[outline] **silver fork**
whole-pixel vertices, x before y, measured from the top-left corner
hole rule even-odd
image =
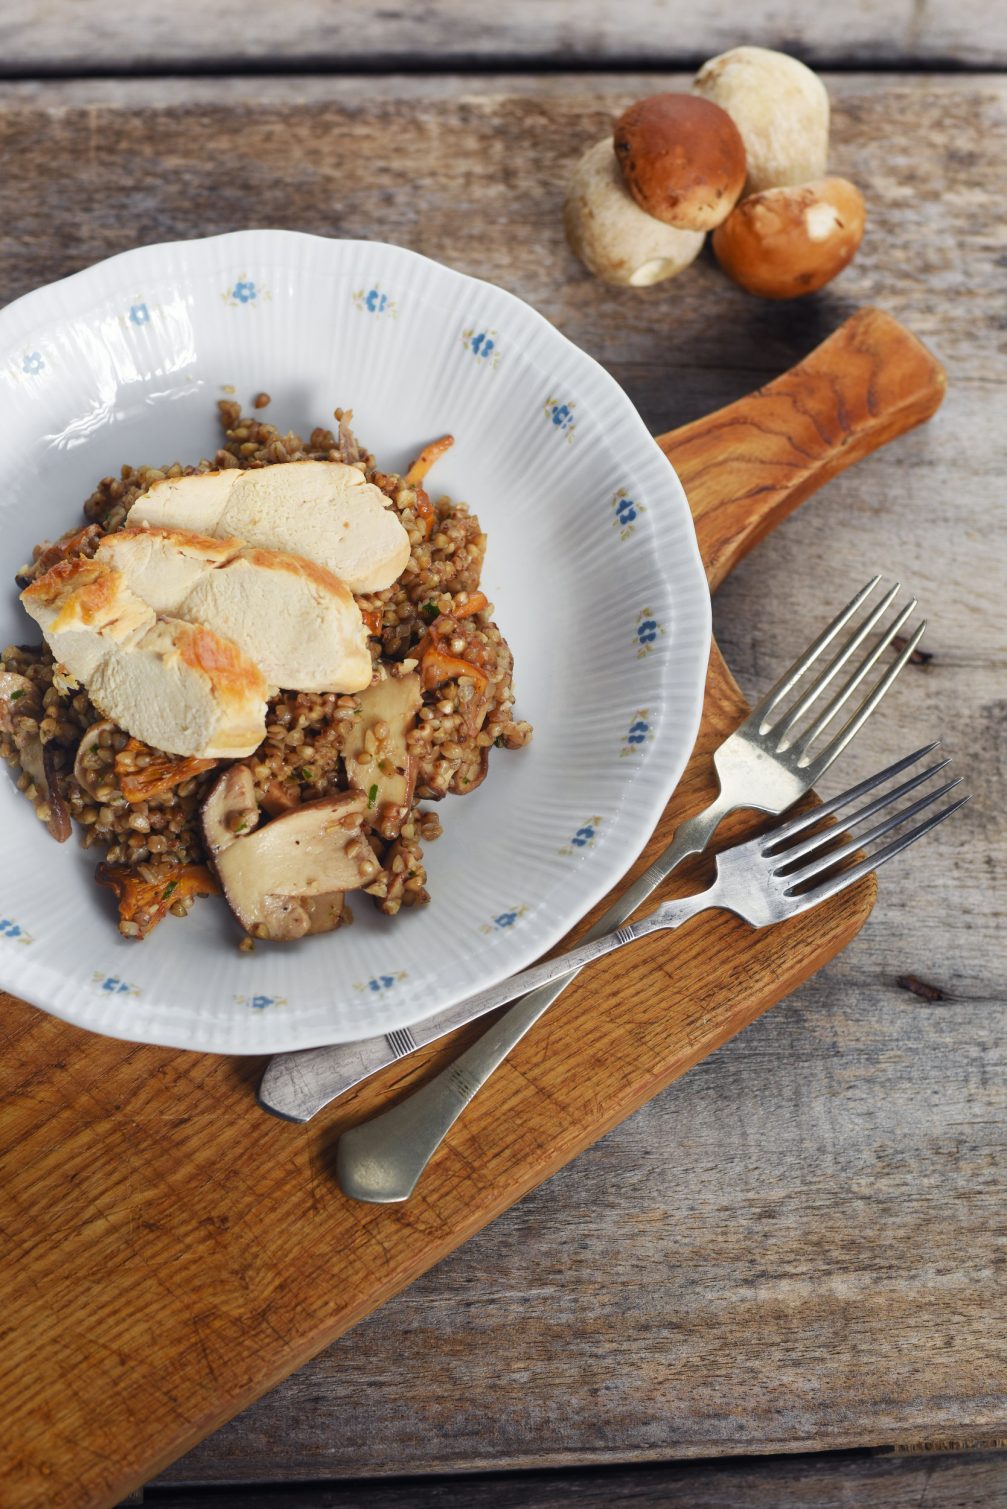
[[[932,752],[936,744],[928,745],[818,807],[754,839],[719,853],[715,881],[706,891],[664,903],[649,914],[468,999],[470,1019],[573,974],[600,957],[657,930],[677,928],[700,912],[717,908],[734,913],[755,928],[766,927],[814,907],[880,867],[939,824],[970,799],[965,795],[846,868],[836,868],[929,808],[961,782],[953,779],[902,807],[895,803],[948,766],[946,759],[916,774],[819,832],[822,819],[840,813]],[[406,1200],[448,1130],[527,1029],[515,1029],[510,1011],[453,1063],[399,1105],[343,1133],[337,1148],[337,1175],[345,1194],[375,1204]],[[879,820],[857,837],[844,836],[877,816]]]
[[[624,922],[686,856],[702,852],[724,815],[741,808],[780,814],[809,790],[836,759],[877,706],[915,650],[925,629],[921,622],[896,657],[853,710],[845,723],[823,744],[822,735],[843,710],[912,615],[917,600],[913,597],[885,627],[878,628],[899,593],[899,583],[887,590],[847,638],[838,637],[880,585],[878,575],[864,587],[813,642],[713,755],[720,785],[719,795],[706,809],[680,824],[670,845],[606,912],[586,935],[587,942]],[[279,1054],[269,1062],[259,1089],[259,1103],[266,1111],[304,1123],[331,1101],[377,1071],[469,1021],[464,1001],[412,1027],[359,1042]],[[507,1017],[527,1029],[570,982],[567,978],[522,1001]],[[818,660],[830,650],[833,654],[785,713],[778,710]],[[846,667],[851,667],[843,683],[825,698]]]

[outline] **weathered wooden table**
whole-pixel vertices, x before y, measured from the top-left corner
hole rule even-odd
[[[401,13],[303,0],[277,7],[30,4],[14,0],[0,25],[0,302],[134,244],[263,224],[396,241],[517,291],[614,372],[657,434],[742,394],[795,360],[862,302],[889,309],[935,349],[949,368],[950,396],[934,422],[843,476],[753,554],[714,600],[716,636],[747,693],[759,692],[839,600],[877,569],[916,588],[930,617],[926,662],[914,667],[842,767],[845,779],[940,731],[976,795],[964,817],[886,880],[869,926],[838,961],[375,1316],[166,1471],[145,1493],[159,1505],[202,1503],[420,1505],[632,1502],[641,1504],[1007,1504],[1007,1363],[1003,897],[1007,784],[1004,291],[1007,33],[1003,8],[953,1],[824,13],[793,1],[666,8],[657,0],[504,4],[496,12],[435,0]],[[572,161],[632,97],[686,83],[696,61],[743,40],[789,48],[824,68],[834,107],[832,168],[857,180],[869,201],[869,232],[858,262],[827,292],[800,305],[762,305],[732,288],[705,259],[680,280],[645,293],[605,291],[566,252],[557,211]]]

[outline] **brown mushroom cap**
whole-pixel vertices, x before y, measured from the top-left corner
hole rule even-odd
[[[853,258],[863,237],[866,214],[863,198],[855,185],[841,178],[826,178],[802,185],[770,189],[745,198],[713,235],[713,246],[718,261],[728,276],[749,292],[770,299],[790,299],[813,292],[831,281]]]
[[[702,232],[717,227],[727,217],[742,191],[747,173],[744,143],[739,130],[726,111],[710,101],[694,95],[667,93],[644,98],[629,107],[615,124],[614,147],[626,185],[641,208],[651,216],[678,228]]]

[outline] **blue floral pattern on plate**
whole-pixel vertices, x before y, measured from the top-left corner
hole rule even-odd
[[[39,350],[34,350],[24,354],[21,366],[23,371],[26,375],[33,376],[40,374],[45,368],[46,364]]]
[[[283,1006],[287,1004],[287,998],[280,996],[274,996],[263,994],[255,994],[251,996],[237,995],[233,997],[236,1004],[247,1006],[256,1010],[261,1010],[276,1006]]]
[[[563,402],[551,395],[543,404],[543,412],[548,421],[571,443],[574,438],[576,427],[576,419],[573,411],[576,406],[573,401]]]
[[[32,944],[35,940],[31,934],[13,919],[0,917],[0,938],[28,945]]]
[[[561,856],[570,857],[580,850],[594,848],[597,837],[597,831],[604,820],[601,816],[596,815],[587,819],[576,831],[567,844],[557,851]]]
[[[664,636],[665,632],[664,626],[655,619],[650,608],[644,608],[640,613],[635,633],[635,640],[637,647],[637,658],[641,658],[652,651],[658,638]]]
[[[489,934],[511,928],[527,913],[527,906],[522,904],[514,906],[498,914],[489,923],[481,924],[480,933]]]
[[[408,978],[407,972],[400,970],[392,973],[376,975],[365,982],[354,982],[353,989],[359,992],[367,992],[375,994],[382,994],[394,988],[399,982]]]
[[[619,530],[619,540],[627,540],[634,532],[635,521],[647,510],[644,505],[629,497],[626,489],[622,488],[615,493],[611,500],[611,507],[613,511],[612,526]]]
[[[353,302],[357,310],[379,316],[386,316],[393,319],[398,317],[398,306],[395,300],[376,283],[372,287],[357,289],[352,296]]]
[[[106,975],[101,970],[92,972],[92,983],[101,991],[116,996],[127,995],[131,997],[139,997],[142,993],[140,988],[115,976]]]
[[[500,363],[499,335],[495,329],[472,327],[463,331],[461,338],[463,346],[475,356],[479,364],[485,363],[491,370],[496,370]]]
[[[135,326],[140,327],[150,322],[151,316],[150,309],[146,302],[140,300],[132,304],[128,312],[128,320]]]
[[[629,726],[622,749],[620,751],[620,757],[632,756],[645,744],[653,738],[653,731],[648,720],[650,715],[649,708],[637,709]]]
[[[272,296],[268,288],[246,275],[243,271],[230,288],[221,295],[227,306],[232,308],[255,307],[259,304],[270,300]]]

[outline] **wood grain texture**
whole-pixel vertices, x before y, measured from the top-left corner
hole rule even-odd
[[[391,1303],[168,1471],[165,1481],[221,1482],[809,1449],[948,1436],[978,1442],[1007,1430],[1007,1361],[1002,1344],[1005,1185],[1004,934],[1007,646],[1002,613],[1007,524],[996,480],[1007,470],[1001,313],[1007,86],[999,79],[832,78],[834,166],[863,183],[871,220],[862,256],[825,295],[785,310],[745,299],[704,262],[651,297],[604,291],[568,259],[554,216],[567,160],[635,95],[678,80],[584,78],[389,82],[400,106],[321,82],[305,105],[332,108],[353,143],[387,162],[392,119],[413,123],[431,160],[412,190],[371,196],[371,234],[398,239],[512,286],[615,372],[657,434],[739,396],[803,356],[858,299],[897,313],[948,365],[949,395],[934,421],[832,482],[735,570],[714,598],[716,632],[748,695],[758,695],[820,625],[823,611],[881,568],[913,585],[930,616],[930,663],[914,668],[832,777],[830,791],[940,729],[977,795],[960,822],[943,828],[927,858],[888,878],[865,932],[826,970]],[[305,167],[306,134],[270,150],[275,170],[319,193],[290,199],[305,228],[366,227],[355,178],[338,201],[325,191],[336,129],[322,132],[316,165]],[[229,176],[215,208],[196,160],[195,129],[178,122],[175,161],[194,176],[201,211],[234,225],[241,210]],[[104,160],[99,180],[127,211],[146,202],[136,164]],[[247,182],[245,85],[216,85],[218,104],[238,109],[229,167]],[[906,972],[938,983],[949,998],[929,1005],[895,985]],[[189,83],[173,98],[204,122],[211,85]],[[94,102],[99,85],[60,91],[75,110]],[[520,236],[499,235],[520,196]],[[184,224],[182,196],[160,225]],[[150,141],[134,122],[124,141]]]
[[[270,7],[223,0],[210,9],[194,0],[177,0],[169,7],[155,0],[109,0],[84,7],[71,0],[8,0],[0,16],[0,57],[5,73],[169,71],[203,69],[219,74],[247,67],[372,68],[459,66],[464,63],[498,68],[503,63],[669,67],[699,62],[741,42],[780,48],[823,66],[840,63],[890,67],[913,63],[995,66],[1007,60],[1007,25],[1001,8],[981,0],[879,0],[836,8],[810,7],[799,0],[708,0],[701,6],[655,0],[624,0],[618,7],[598,0],[513,0],[491,9],[459,0],[420,0],[410,5],[380,8],[363,0],[288,0],[281,15]]]
[[[874,904],[875,881],[870,876],[818,908],[760,933],[722,913],[696,919],[670,938],[654,936],[578,979],[533,1035],[514,1052],[448,1139],[413,1200],[403,1208],[364,1208],[311,1180],[312,1204],[305,1207],[307,1169],[275,1188],[275,1168],[290,1151],[288,1126],[267,1126],[247,1152],[249,1075],[244,1065],[224,1063],[222,1086],[209,1077],[195,1090],[189,1056],[133,1048],[68,1029],[7,996],[6,1072],[0,1070],[0,1225],[13,1235],[12,1261],[0,1280],[7,1372],[0,1384],[2,1475],[10,1504],[91,1502],[136,1483],[357,1321],[815,972],[856,934]],[[821,477],[921,420],[941,401],[940,370],[894,321],[873,311],[856,318],[808,359],[799,387],[803,414],[818,438]],[[786,512],[787,457],[795,439],[781,428],[769,458],[770,417],[794,388],[784,380],[752,399],[690,426],[687,438],[662,437],[688,494],[698,478],[705,540],[717,542],[719,572]],[[710,754],[744,714],[744,703],[714,645],[695,754],[634,875],[665,847],[683,816],[707,804],[717,790]],[[331,1133],[365,1116],[457,1048],[458,1036],[377,1076],[299,1136],[300,1148],[326,1159]],[[64,1103],[65,1069],[50,1059],[56,1042],[74,1059],[73,1078],[101,1085],[98,1105],[69,1121],[52,1157],[52,1116],[38,1117],[39,1106]],[[16,1214],[32,1204],[46,1207],[60,1236],[41,1249],[24,1249]],[[264,1266],[265,1304],[238,1319],[221,1295],[237,1280],[244,1289],[253,1262]],[[91,1454],[115,1421],[115,1466],[103,1446],[89,1471],[53,1449],[51,1426]],[[242,1170],[241,1189],[224,1188],[208,1233],[201,1217],[209,1168]],[[99,1290],[88,1283],[108,1238],[88,1215],[95,1207],[124,1241]],[[730,475],[745,503],[743,537],[734,549],[728,535],[738,510],[718,463],[727,445],[735,458]],[[673,892],[693,889],[704,860],[675,872]],[[125,1128],[136,1149],[125,1180],[116,1172]],[[283,1231],[268,1271],[262,1222]],[[751,814],[723,824],[724,841],[754,829]],[[813,487],[804,467],[790,473],[802,497]],[[79,1337],[80,1358],[64,1365],[66,1337]],[[137,1074],[159,1079],[139,1106]],[[298,1254],[296,1281],[280,1254],[293,1245]],[[610,894],[573,933],[579,937],[612,898]],[[64,1294],[56,1319],[51,1308],[54,1283]],[[141,1197],[133,1190],[133,1168],[147,1187]],[[170,1409],[164,1403],[164,1377],[173,1383]],[[84,1176],[66,1188],[67,1167]],[[81,1416],[78,1389],[92,1402]]]
[[[753,546],[827,481],[886,442],[932,417],[944,399],[947,378],[939,362],[915,337],[882,311],[867,308],[851,318],[800,363],[753,394],[717,412],[713,423],[708,416],[658,438],[658,442],[676,469],[688,495],[711,588],[716,589]]]
[[[1007,1505],[1007,1459],[999,1452],[901,1457],[856,1454],[766,1459],[755,1461],[548,1472],[343,1484],[304,1484],[219,1492],[209,1502],[216,1509],[609,1509],[610,1505],[629,1504],[635,1509],[837,1509],[841,1505],[868,1505],[873,1509],[1002,1509]],[[147,1509],[207,1509],[205,1490],[180,1487],[147,1493]]]
[[[703,261],[677,282],[642,295],[600,289],[567,256],[555,212],[570,158],[633,96],[682,81],[644,77],[573,78],[177,81],[0,88],[0,298],[136,243],[257,223],[394,239],[515,289],[615,372],[657,434],[741,395],[801,357],[859,301],[895,312],[940,354],[952,374],[948,400],[933,423],[838,479],[734,572],[714,601],[718,635],[748,692],[759,692],[820,625],[823,611],[879,568],[905,575],[930,607],[932,663],[916,668],[844,761],[840,783],[944,725],[979,795],[961,822],[941,830],[927,860],[882,888],[880,908],[853,950],[433,1272],[170,1471],[193,1482],[645,1458],[1004,1433],[1007,1365],[995,1319],[1003,1313],[1003,804],[1007,801],[1002,613],[1005,524],[995,485],[1007,462],[1002,423],[1003,81],[836,77],[833,166],[863,183],[872,219],[862,256],[829,292],[790,310],[748,301]],[[162,1071],[76,1079],[68,1058],[48,1143],[53,1161],[81,1108],[96,1103],[121,1129],[121,1167],[146,1205],[159,1197],[143,1171],[146,1144],[112,1107],[144,1105]],[[228,1179],[251,1209],[306,1166],[289,1153],[259,1186],[256,1170],[208,1168],[204,1217],[211,1223]],[[265,1305],[279,1233],[221,1299],[233,1328]],[[93,1207],[73,1165],[88,1217],[107,1237],[101,1260],[114,1268],[130,1231],[118,1208]],[[949,999],[928,1005],[894,986],[907,971],[944,986]],[[144,1359],[126,1351],[106,1364],[124,1393]],[[224,1320],[210,1318],[200,1329],[216,1362]],[[313,1150],[319,1199],[330,1194],[321,1150]],[[65,1297],[57,1279],[45,1300],[57,1312]],[[69,1337],[61,1360],[81,1355],[82,1339]],[[22,1111],[42,1122],[51,1100]]]
[[[249,1138],[259,1114],[248,1093],[257,1066],[113,1043],[65,1027],[7,996],[0,1062],[0,1226],[12,1240],[9,1263],[0,1272],[6,1372],[0,1383],[0,1473],[10,1505],[101,1503],[144,1478],[443,1256],[819,968],[860,929],[875,898],[872,876],[810,913],[758,933],[723,913],[699,918],[669,939],[655,936],[584,974],[500,1070],[448,1140],[412,1201],[403,1207],[366,1208],[344,1198],[332,1184],[333,1132],[365,1115],[457,1050],[459,1037],[389,1068],[304,1129],[270,1121]],[[836,411],[834,395],[849,386],[848,419],[856,424],[860,384],[875,394],[877,443],[923,413],[883,376],[889,348],[900,359],[907,339],[893,322],[870,316],[811,359],[825,379],[819,401],[806,383],[806,410],[824,434]],[[714,646],[696,752],[634,875],[666,845],[679,821],[716,794],[710,754],[743,715],[744,703]],[[684,486],[717,462],[724,423],[693,424],[679,466]],[[750,494],[747,519],[781,512],[780,487],[759,492],[757,470],[735,474]],[[740,403],[731,415],[732,445],[758,444],[767,432],[757,399],[747,429]],[[31,1206],[47,1209],[45,1247],[25,1242],[19,1212]],[[692,890],[706,859],[675,872],[673,891]],[[712,497],[703,511],[712,539],[725,540]],[[853,346],[872,358],[850,374],[841,356]],[[754,830],[750,814],[723,825],[727,836]],[[610,900],[608,896],[574,932],[579,936]],[[848,431],[840,424],[831,443],[841,453]]]

